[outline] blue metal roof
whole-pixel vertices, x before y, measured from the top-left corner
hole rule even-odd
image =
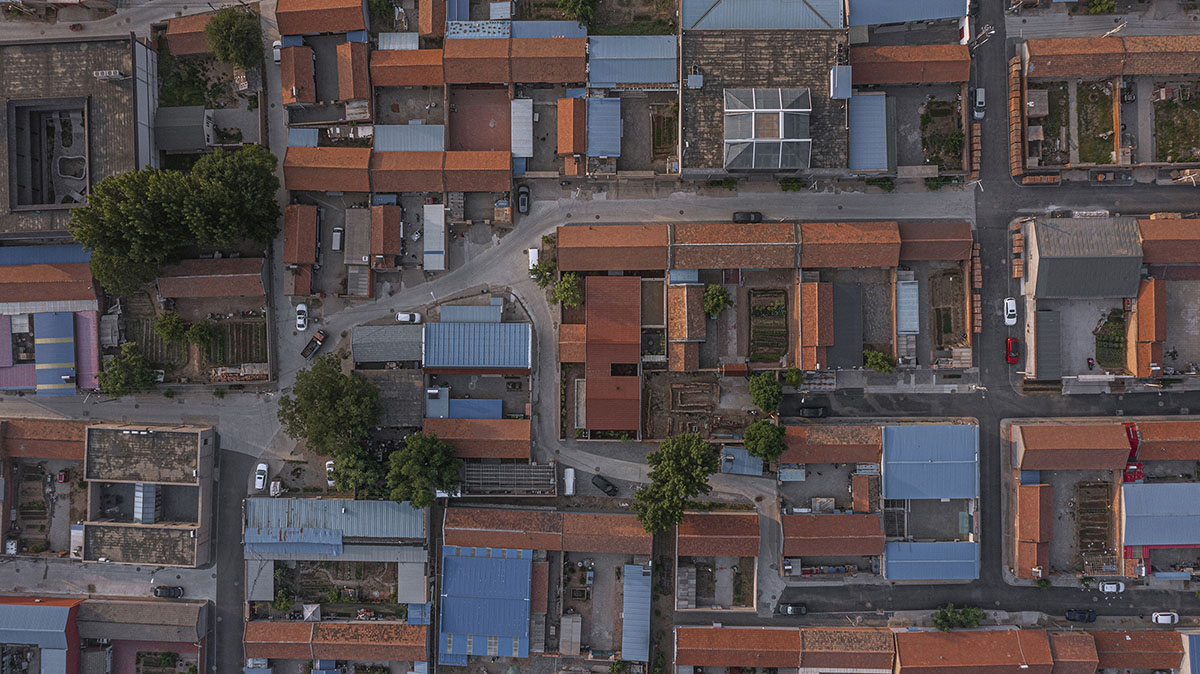
[[[742,447],[724,446],[720,449],[722,455],[720,472],[734,474],[756,476],[763,476],[763,462],[761,458],[750,455],[748,451]]]
[[[588,79],[593,87],[608,87],[630,84],[673,84],[678,82],[678,67],[676,58],[677,42],[675,35],[648,35],[644,36],[594,36],[589,38]]]
[[[304,46],[303,35],[283,35],[281,38],[281,47],[284,48],[296,46]]]
[[[500,323],[503,311],[503,306],[498,304],[491,304],[487,305],[448,305],[440,308],[440,318],[442,322],[477,322]]]
[[[498,657],[528,657],[532,555],[531,550],[507,550],[443,546],[439,653],[466,655],[487,655],[487,637],[498,636]]]
[[[1128,546],[1148,545],[1153,546],[1200,545],[1200,483],[1125,483],[1122,487],[1123,524],[1124,534],[1123,545]]]
[[[42,649],[40,655],[41,661],[40,670],[40,674],[68,674],[67,659],[67,649]]]
[[[852,95],[852,67],[848,65],[834,65],[831,70],[831,99],[849,99]]]
[[[742,29],[746,30],[799,29],[840,29],[844,27],[843,0],[806,0],[802,2],[791,0],[682,0],[682,29],[687,30],[721,30]]]
[[[319,138],[319,129],[312,128],[288,127],[288,147],[317,147]]]
[[[979,498],[979,469],[978,462],[979,438],[978,427],[973,425],[927,424],[913,424],[901,426],[885,426],[883,432],[883,498],[891,499]]]
[[[966,17],[968,0],[907,0],[900,2],[893,0],[849,0],[849,11],[848,26],[864,26],[904,22]]]
[[[78,244],[64,244],[62,245],[34,246],[0,246],[0,266],[12,266],[38,264],[56,264],[85,263],[90,262],[90,253]]]
[[[514,20],[511,24],[511,37],[515,39],[530,38],[580,38],[587,37],[587,28],[576,21],[556,20],[544,20],[536,21]]]
[[[587,98],[587,157],[619,157],[621,146],[621,114],[619,98]]]
[[[448,418],[457,419],[502,419],[502,401],[498,399],[471,399],[453,398],[448,401]]]
[[[643,566],[626,564],[623,570],[623,600],[621,638],[621,660],[636,662],[649,662],[649,653],[650,612],[651,606],[651,575]]]
[[[499,369],[526,370],[531,368],[531,325],[527,323],[425,323],[424,365],[426,369],[446,368],[461,369]]]
[[[37,384],[37,394],[45,396],[69,396],[76,394],[76,383],[64,381],[64,377],[74,377],[76,373],[74,334],[74,314],[70,312],[55,312],[34,314],[34,342]]]
[[[405,502],[335,499],[284,498],[252,497],[246,500],[246,528],[310,528],[339,530],[344,538],[396,538],[419,539],[425,537],[426,509],[418,509]]]
[[[65,649],[68,645],[65,633],[70,615],[70,607],[62,606],[18,604],[0,604],[0,644],[34,645],[44,649]]]
[[[369,36],[367,31],[363,30],[359,31],[348,31],[346,34],[346,38],[347,42],[355,42],[364,43],[368,42]]]
[[[849,169],[854,170],[888,170],[888,153],[887,104],[886,96],[881,94],[854,95],[849,98]]]
[[[469,0],[446,0],[446,21],[470,21],[469,8]]]
[[[431,602],[424,603],[409,603],[407,618],[409,624],[416,625],[430,625],[430,618]]]
[[[1194,634],[1188,634],[1188,646],[1187,650],[1189,658],[1189,662],[1190,666],[1189,671],[1195,673],[1200,671],[1200,635]]]
[[[404,124],[402,125],[375,125],[374,136],[374,151],[379,152],[440,152],[444,150],[445,125]]]
[[[973,542],[890,542],[885,545],[884,557],[885,577],[890,580],[971,580],[979,578],[979,545]]]
[[[1036,485],[1042,483],[1040,472],[1039,470],[1020,470],[1019,483],[1022,485]]]
[[[679,269],[677,270],[668,270],[668,283],[672,284],[699,283],[698,269]]]
[[[248,528],[244,531],[245,553],[262,554],[280,553],[295,554],[336,555],[342,554],[342,531],[333,529],[305,528],[278,528],[274,527]]]

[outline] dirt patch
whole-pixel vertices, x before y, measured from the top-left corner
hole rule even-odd
[[[682,432],[697,432],[703,437],[726,436],[735,432],[740,432],[754,419],[750,415],[733,413],[715,414],[720,396],[720,390],[715,373],[648,372],[644,376],[644,392],[648,411],[646,432],[649,438],[663,438]]]
[[[756,290],[749,291],[750,313],[750,360],[754,362],[768,362],[777,361],[786,356],[789,350],[789,331],[787,325],[787,310],[786,293],[782,290]]]
[[[964,136],[961,126],[961,103],[957,101],[940,101],[934,100],[926,103],[921,109],[922,150],[927,164],[936,164],[940,170],[963,170],[963,148]]]
[[[575,426],[576,380],[585,376],[582,364],[561,364],[560,373],[560,440],[569,437],[578,437]]]
[[[656,161],[665,159],[675,154],[678,143],[678,103],[674,101],[666,106],[651,106],[651,117],[653,144],[653,159]]]
[[[1079,158],[1081,163],[1110,164],[1114,162],[1114,135],[1112,85],[1108,82],[1093,82],[1079,85],[1077,92],[1077,103]]]
[[[1115,542],[1113,538],[1112,505],[1111,501],[1112,485],[1106,482],[1087,482],[1077,485],[1075,492],[1075,499],[1072,507],[1075,523],[1077,546],[1083,572],[1088,575],[1097,575],[1102,573],[1105,564],[1111,564],[1114,558]]]
[[[1029,121],[1030,127],[1040,125],[1042,129],[1043,139],[1039,142],[1038,153],[1041,165],[1052,166],[1060,166],[1069,162],[1069,95],[1067,82],[1045,82],[1029,88],[1033,90],[1043,90],[1047,92],[1048,111],[1045,117]]]
[[[1157,160],[1176,163],[1200,161],[1200,97],[1190,88],[1180,88],[1174,100],[1154,102],[1154,108]]]
[[[675,5],[667,0],[597,0],[595,7],[594,19],[588,33],[595,35],[613,34],[629,35],[675,34],[676,26],[673,13]],[[548,0],[539,0],[542,4]]]
[[[960,269],[951,269],[931,274],[929,278],[930,294],[930,319],[933,327],[935,349],[945,350],[966,345],[966,318],[964,295],[964,287],[965,277]]]

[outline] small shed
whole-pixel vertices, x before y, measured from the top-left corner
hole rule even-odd
[[[185,153],[206,151],[215,141],[215,127],[212,110],[208,110],[201,106],[179,106],[177,107],[159,107],[155,116],[155,139],[158,149],[168,153]]]

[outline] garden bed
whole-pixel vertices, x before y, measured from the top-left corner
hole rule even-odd
[[[1200,97],[1189,89],[1181,89],[1174,100],[1166,101],[1155,101],[1154,108],[1156,143],[1156,160],[1174,163],[1180,163],[1200,161]]]
[[[777,361],[789,352],[789,332],[787,324],[787,314],[786,295],[783,290],[751,290],[749,294],[750,314],[750,346],[749,359],[754,362],[766,362]]]
[[[1061,166],[1069,161],[1069,94],[1066,82],[1048,82],[1029,87],[1033,90],[1043,90],[1047,92],[1048,111],[1046,116],[1037,121],[1041,125],[1043,132],[1043,139],[1040,144],[1040,164],[1047,166]],[[1034,120],[1030,120],[1029,125],[1035,126]]]
[[[1103,368],[1107,370],[1124,370],[1126,359],[1126,344],[1125,313],[1120,310],[1112,310],[1101,325],[1095,329],[1095,343],[1096,361]]]
[[[596,0],[594,18],[587,32],[593,35],[671,35],[677,33],[673,10],[676,5],[668,0]]]
[[[936,164],[940,170],[963,170],[963,151],[964,136],[961,126],[961,112],[957,101],[935,101],[925,103],[921,111],[922,151],[927,164]]]
[[[1109,164],[1114,163],[1114,140],[1113,99],[1111,83],[1107,82],[1080,83],[1077,93],[1077,107],[1079,159],[1080,163]]]

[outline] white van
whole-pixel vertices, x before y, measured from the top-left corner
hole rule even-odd
[[[333,251],[343,251],[344,233],[344,227],[334,227],[332,234],[332,245],[331,247]]]
[[[528,251],[529,266],[531,278],[534,276],[533,271],[538,264],[539,260],[540,252],[538,248],[530,248]]]
[[[982,120],[985,115],[985,109],[986,105],[985,96],[985,91],[983,87],[975,88],[974,105],[974,110],[973,115],[975,119]]]
[[[568,467],[564,469],[563,479],[564,483],[564,496],[575,496],[575,468]]]

